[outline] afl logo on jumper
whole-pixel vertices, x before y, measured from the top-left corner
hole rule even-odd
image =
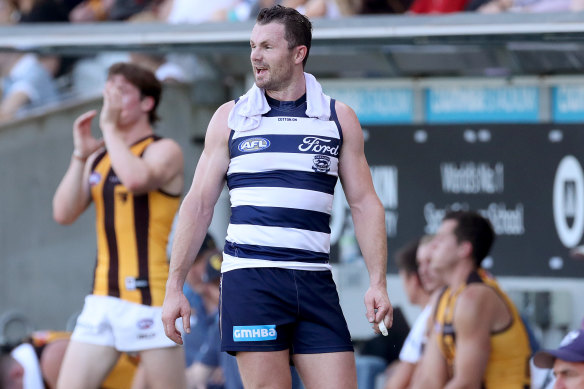
[[[572,248],[578,245],[584,232],[584,174],[581,166],[577,159],[573,156],[566,156],[561,161],[557,169],[554,181],[553,196],[553,210],[555,226],[559,237],[565,247]]]
[[[239,151],[244,152],[254,152],[266,149],[270,146],[270,141],[265,138],[250,138],[241,142],[238,147]]]
[[[330,171],[330,166],[331,164],[330,157],[322,155],[316,155],[313,159],[313,164],[312,169],[316,172],[325,173],[329,171]]]

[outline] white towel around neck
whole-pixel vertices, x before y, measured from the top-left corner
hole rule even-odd
[[[254,83],[251,89],[245,95],[241,96],[231,111],[228,118],[228,126],[235,131],[249,131],[258,127],[260,123],[262,115],[270,111],[270,107],[266,99],[264,89],[260,88]],[[317,118],[321,120],[329,120],[330,116],[330,97],[324,94],[321,86],[313,75],[308,73],[304,73],[306,84],[306,97],[307,103],[306,116],[313,118]]]

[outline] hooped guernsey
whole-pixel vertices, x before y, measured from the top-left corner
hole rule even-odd
[[[455,291],[445,288],[438,302],[435,312],[436,330],[439,336],[438,340],[441,351],[447,362],[450,374],[452,375],[456,350],[456,331],[453,324],[454,313],[458,297],[469,284],[476,283],[481,283],[493,289],[506,305],[512,317],[510,325],[502,330],[491,334],[490,339],[491,352],[483,378],[481,387],[485,389],[528,389],[530,385],[530,372],[529,361],[531,353],[527,332],[515,306],[509,298],[500,288],[497,282],[482,269],[477,272],[472,272],[467,279],[466,283]]]
[[[330,270],[329,260],[330,244],[330,221],[335,187],[338,179],[339,156],[342,144],[342,131],[336,115],[334,98],[330,100],[331,115],[328,121],[306,116],[306,95],[295,101],[279,101],[266,96],[271,110],[262,116],[259,126],[253,130],[238,132],[231,130],[229,142],[230,162],[227,174],[227,181],[231,203],[231,216],[224,248],[223,272],[235,269],[255,267],[276,267],[301,270]]]
[[[97,295],[117,297],[124,300],[144,305],[155,306],[162,306],[165,293],[165,286],[169,269],[166,248],[174,217],[180,202],[180,195],[173,195],[157,190],[142,194],[133,194],[121,183],[112,167],[109,154],[105,151],[99,154],[92,165],[89,181],[91,188],[91,196],[95,205],[96,215],[97,249],[97,262],[94,275],[93,294]],[[133,154],[141,157],[148,146],[162,138],[152,134],[129,147]]]

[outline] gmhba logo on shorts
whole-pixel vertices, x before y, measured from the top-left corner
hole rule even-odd
[[[274,325],[257,325],[253,326],[233,326],[233,339],[235,342],[250,341],[262,341],[273,340],[277,338],[277,333]]]
[[[242,152],[254,152],[262,150],[268,148],[270,145],[270,141],[265,138],[258,137],[254,138],[250,138],[243,141],[239,144],[238,149]]]
[[[584,232],[584,174],[581,166],[577,159],[570,155],[563,158],[557,169],[554,182],[553,199],[553,210],[555,226],[559,237],[564,246],[571,248],[575,247],[580,241]]]

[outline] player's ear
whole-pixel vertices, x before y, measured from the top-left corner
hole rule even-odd
[[[302,63],[306,57],[308,51],[307,47],[303,45],[300,45],[296,47],[295,46],[294,61],[297,65],[298,64]]]
[[[459,247],[460,253],[462,257],[472,257],[473,253],[473,246],[471,242],[467,241],[462,241],[459,245]]]
[[[140,104],[141,104],[141,107],[144,112],[149,112],[153,109],[154,105],[154,99],[150,96],[146,96],[144,97],[143,97]]]

